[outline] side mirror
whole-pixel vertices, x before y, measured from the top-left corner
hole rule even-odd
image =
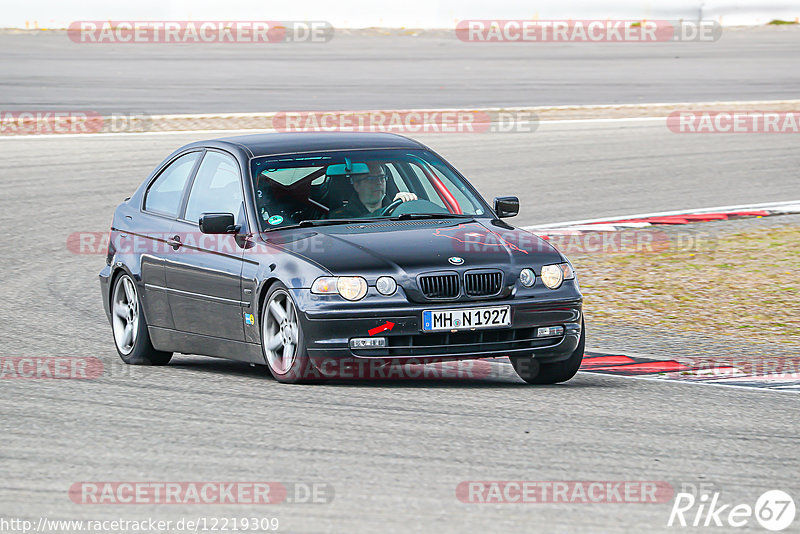
[[[518,197],[512,196],[506,197],[498,197],[494,198],[494,210],[499,218],[513,217],[519,214],[519,201]]]
[[[204,213],[199,220],[200,232],[207,234],[223,234],[236,233],[242,228],[238,225],[235,225],[234,215],[230,213]]]

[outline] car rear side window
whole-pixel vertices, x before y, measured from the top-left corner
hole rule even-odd
[[[174,217],[178,215],[185,185],[200,155],[200,152],[193,152],[179,157],[170,164],[150,186],[146,194],[144,205],[145,210]]]
[[[198,171],[190,192],[185,216],[186,220],[197,223],[203,213],[232,213],[237,222],[241,221],[240,211],[242,210],[243,199],[238,165],[234,159],[222,153],[210,151],[206,153]]]

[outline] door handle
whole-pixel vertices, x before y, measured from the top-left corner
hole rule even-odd
[[[176,250],[181,247],[182,244],[179,235],[175,235],[167,240],[167,244],[171,246],[175,250]]]

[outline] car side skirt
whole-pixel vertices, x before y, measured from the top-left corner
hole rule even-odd
[[[217,357],[258,364],[266,364],[260,345],[256,344],[179,331],[175,330],[157,327],[147,327],[153,346],[158,350]]]

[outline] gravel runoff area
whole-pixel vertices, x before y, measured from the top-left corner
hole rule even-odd
[[[800,304],[797,299],[800,282],[800,214],[771,217],[709,222],[674,227],[662,226],[627,231],[652,233],[644,243],[649,243],[656,231],[655,243],[668,243],[655,252],[629,253],[567,254],[576,268],[584,295],[589,347],[628,354],[639,352],[658,357],[677,358],[735,357],[739,358],[800,357]]]
[[[471,131],[481,132],[494,123],[516,128],[522,132],[534,131],[539,122],[565,120],[626,119],[666,117],[675,112],[711,112],[745,108],[762,112],[796,112],[800,107],[800,100],[764,100],[766,101],[670,103],[562,106],[501,107],[462,109],[398,109],[312,112],[277,112],[177,114],[152,115],[141,113],[101,116],[78,112],[57,117],[51,112],[0,115],[0,136],[63,133],[129,133],[212,130],[295,131],[299,128],[309,128],[313,131],[328,131],[340,123],[345,130],[359,125],[367,131],[377,124],[378,132],[386,125],[386,130],[404,134]]]

